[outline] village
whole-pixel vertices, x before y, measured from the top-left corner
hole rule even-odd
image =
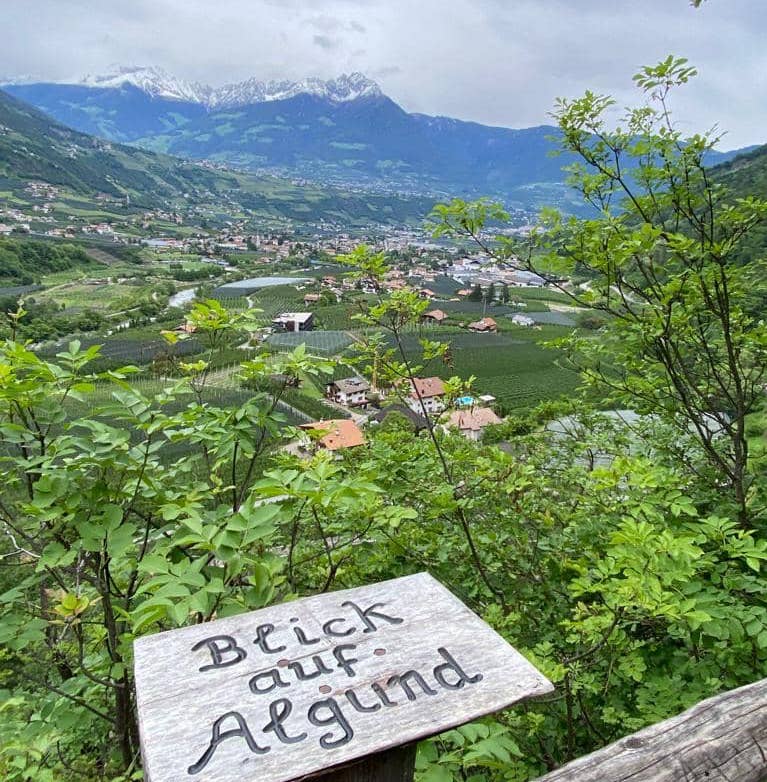
[[[380,424],[394,411],[405,417],[416,433],[426,429],[455,430],[470,440],[481,441],[488,427],[497,426],[510,413],[545,399],[558,397],[575,385],[575,377],[557,364],[557,354],[544,345],[578,327],[590,311],[574,306],[565,291],[578,281],[547,279],[513,262],[499,263],[488,252],[434,238],[423,228],[378,225],[368,231],[344,230],[323,221],[277,227],[250,217],[231,218],[206,228],[198,207],[137,210],[125,199],[101,196],[99,219],[62,208],[67,196],[61,187],[29,180],[23,191],[31,205],[25,208],[0,205],[0,235],[80,246],[99,266],[50,275],[25,288],[27,305],[55,305],[60,320],[70,314],[75,330],[85,325],[93,332],[51,331],[49,315],[44,328],[30,331],[39,349],[56,351],[69,338],[106,339],[105,354],[138,362],[154,375],[169,359],[160,332],[175,333],[177,355],[194,355],[202,348],[186,313],[195,301],[216,300],[230,313],[252,310],[261,327],[247,346],[278,353],[304,345],[307,353],[336,360],[351,369],[316,387],[304,382],[292,390],[291,413],[305,429],[307,444],[335,451],[362,446],[366,427]],[[371,304],[399,293],[410,293],[424,303],[417,330],[410,335],[408,350],[416,356],[419,336],[450,343],[452,365],[433,366],[414,380],[393,388],[382,384],[375,374],[346,362],[363,332],[356,320]],[[343,258],[362,244],[385,255],[389,269],[375,285],[358,278]],[[454,374],[465,380],[476,376],[475,388],[456,397],[445,390],[445,381]],[[229,376],[220,380],[231,393],[241,393]],[[45,335],[64,337],[46,348]]]

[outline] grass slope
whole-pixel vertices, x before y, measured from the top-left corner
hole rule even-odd
[[[420,221],[433,205],[429,199],[346,192],[337,189],[296,185],[286,180],[215,169],[168,156],[113,143],[67,128],[36,109],[0,91],[0,180],[5,188],[13,189],[13,183],[40,181],[66,188],[82,196],[84,209],[93,209],[92,199],[99,193],[122,199],[128,195],[133,206],[160,206],[208,204],[230,214],[246,209],[258,216],[289,218],[301,223],[321,220],[348,222],[352,224]]]

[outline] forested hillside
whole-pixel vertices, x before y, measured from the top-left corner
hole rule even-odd
[[[64,127],[41,112],[0,91],[0,174],[6,177],[41,181],[69,187],[81,194],[103,193],[118,197],[130,194],[139,200],[150,203],[177,195],[186,190],[199,193],[217,185],[218,175],[195,166],[100,140]]]
[[[18,239],[8,239],[0,238],[0,288],[15,286],[27,286],[39,281],[40,277],[45,274],[93,264],[83,248],[72,244],[57,244],[49,242],[40,242]]]
[[[78,194],[91,199],[100,193],[119,198],[129,197],[133,207],[207,204],[221,213],[239,206],[259,214],[301,220],[347,220],[352,224],[362,221],[371,223],[404,222],[422,219],[432,202],[428,199],[340,191],[329,187],[299,186],[287,180],[213,169],[168,156],[114,143],[78,132],[60,124],[38,110],[0,91],[0,177],[9,185],[33,180],[66,187]]]
[[[744,198],[752,196],[763,198],[767,197],[767,146],[762,146],[750,152],[738,156],[733,160],[716,167],[715,172],[716,179],[729,188],[733,196],[737,198]],[[759,224],[749,236],[742,249],[742,257],[744,261],[752,261],[760,257],[767,258],[767,225]]]

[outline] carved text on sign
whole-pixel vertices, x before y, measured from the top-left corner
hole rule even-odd
[[[136,677],[143,751],[149,782],[256,782],[282,782],[433,734],[497,710],[519,699],[551,691],[550,684],[498,635],[429,575],[420,574],[366,587],[321,595],[197,626],[139,639],[136,643]]]

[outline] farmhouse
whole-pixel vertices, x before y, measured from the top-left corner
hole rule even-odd
[[[424,409],[428,413],[437,413],[442,411],[445,406],[444,402],[445,392],[443,381],[437,377],[430,377],[428,378],[414,378],[412,382],[412,390],[410,395],[406,400],[406,404],[414,411],[418,413],[423,413]]]
[[[314,431],[325,432],[318,441],[320,447],[330,451],[337,451],[362,445],[366,442],[363,433],[354,421],[347,419],[330,419],[304,424],[300,428],[305,431]]]
[[[441,324],[446,321],[448,317],[446,313],[440,309],[436,309],[425,313],[422,317],[423,321],[432,323]]]
[[[428,423],[425,417],[406,405],[395,403],[388,406],[380,410],[370,417],[369,421],[372,423],[383,423],[391,414],[398,414],[410,421],[416,433],[428,428]]]
[[[326,386],[326,394],[328,398],[337,403],[345,406],[354,407],[367,407],[369,401],[367,397],[367,393],[370,389],[370,384],[364,379],[356,377],[333,381]]]
[[[511,319],[514,324],[520,326],[527,327],[531,327],[535,325],[535,320],[529,316],[522,314],[517,314],[513,315]]]
[[[485,317],[477,321],[468,324],[468,329],[473,332],[480,333],[496,333],[498,328],[496,322],[493,318]]]
[[[316,293],[309,293],[304,296],[304,302],[306,305],[317,304],[321,299],[321,295]]]
[[[479,441],[484,430],[487,426],[501,423],[501,420],[494,411],[489,408],[475,408],[466,410],[457,410],[451,413],[445,428],[452,428],[456,429],[465,437],[474,441]]]
[[[312,330],[313,326],[313,314],[310,312],[286,312],[280,314],[273,319],[272,324],[278,330],[291,332],[308,331]]]

